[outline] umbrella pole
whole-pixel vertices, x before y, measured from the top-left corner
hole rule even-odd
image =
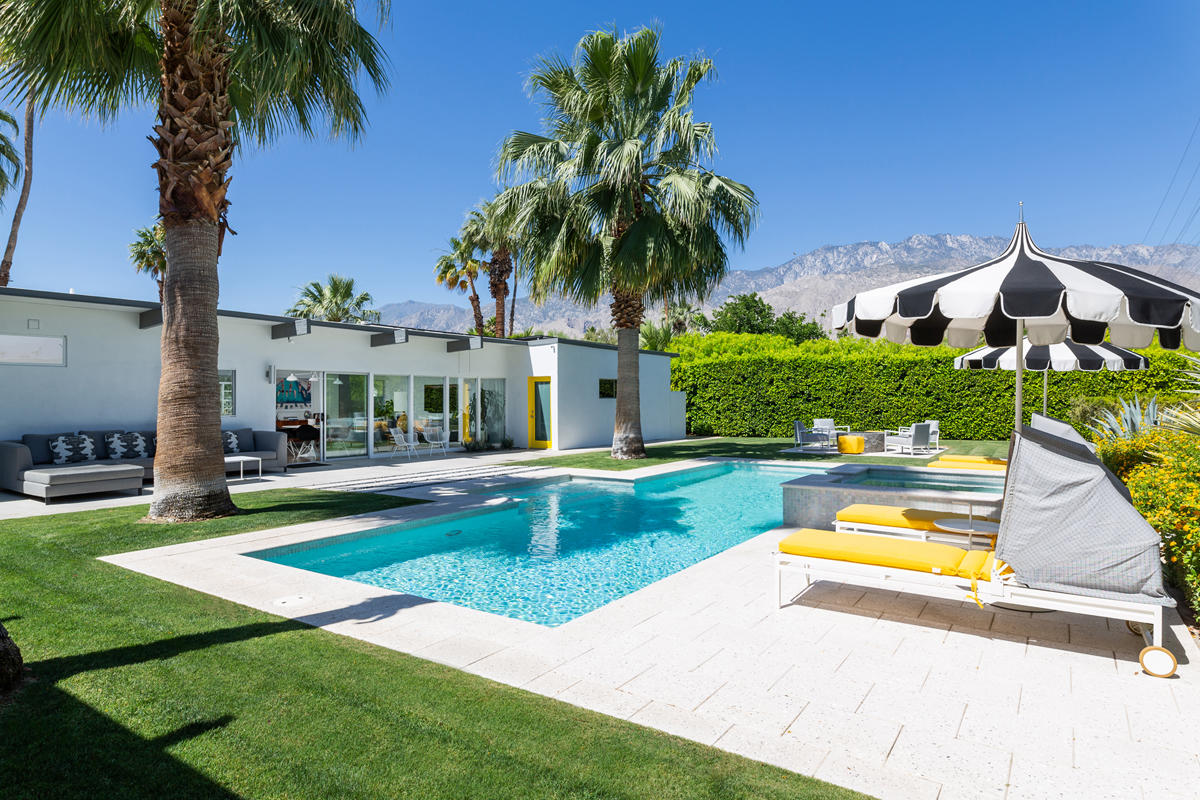
[[[1048,416],[1047,406],[1048,408],[1048,381],[1049,367],[1044,371],[1043,392],[1043,415]]]
[[[1023,424],[1023,373],[1024,369],[1023,320],[1018,318],[1016,322],[1016,342],[1015,346],[1016,368],[1014,431],[1021,432]]]

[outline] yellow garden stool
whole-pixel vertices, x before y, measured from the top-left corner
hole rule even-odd
[[[838,452],[842,454],[863,454],[865,446],[865,437],[857,435],[838,435]]]

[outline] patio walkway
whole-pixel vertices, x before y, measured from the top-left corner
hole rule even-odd
[[[869,793],[888,798],[1194,798],[1200,775],[1195,720],[1200,718],[1200,652],[1173,611],[1166,643],[1181,661],[1178,677],[1166,681],[1140,675],[1136,659],[1142,641],[1127,632],[1123,623],[1060,613],[1029,614],[828,583],[814,584],[791,605],[777,610],[771,554],[783,531],[766,533],[554,629],[245,557],[243,553],[503,502],[443,486],[422,490],[441,501],[362,517],[264,531],[108,557],[107,562],[328,629]],[[800,592],[800,578],[794,575],[785,590]]]

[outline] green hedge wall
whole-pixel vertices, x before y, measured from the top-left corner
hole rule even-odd
[[[877,430],[911,424],[927,418],[939,419],[942,438],[971,440],[1004,439],[1012,432],[1014,372],[955,370],[953,360],[960,350],[910,347],[870,349],[846,352],[722,356],[692,361],[675,360],[672,369],[672,387],[687,393],[687,423],[692,433],[732,436],[792,436],[795,418],[809,423],[814,417],[830,417],[855,429]],[[1177,393],[1174,372],[1186,363],[1178,354],[1156,348],[1149,351],[1150,369],[1142,372],[1050,373],[1049,414],[1066,419],[1073,399],[1081,396],[1124,397],[1157,395],[1173,399]],[[1025,373],[1025,415],[1042,409],[1042,374]]]

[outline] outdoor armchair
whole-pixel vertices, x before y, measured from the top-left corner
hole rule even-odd
[[[906,431],[902,429],[896,433],[889,432],[885,437],[885,450],[911,454],[915,455],[918,450],[925,451],[930,450],[930,423],[925,422],[913,425]]]
[[[801,420],[794,420],[795,447],[804,447],[817,446],[823,448],[836,447],[836,436],[829,432],[806,428]]]

